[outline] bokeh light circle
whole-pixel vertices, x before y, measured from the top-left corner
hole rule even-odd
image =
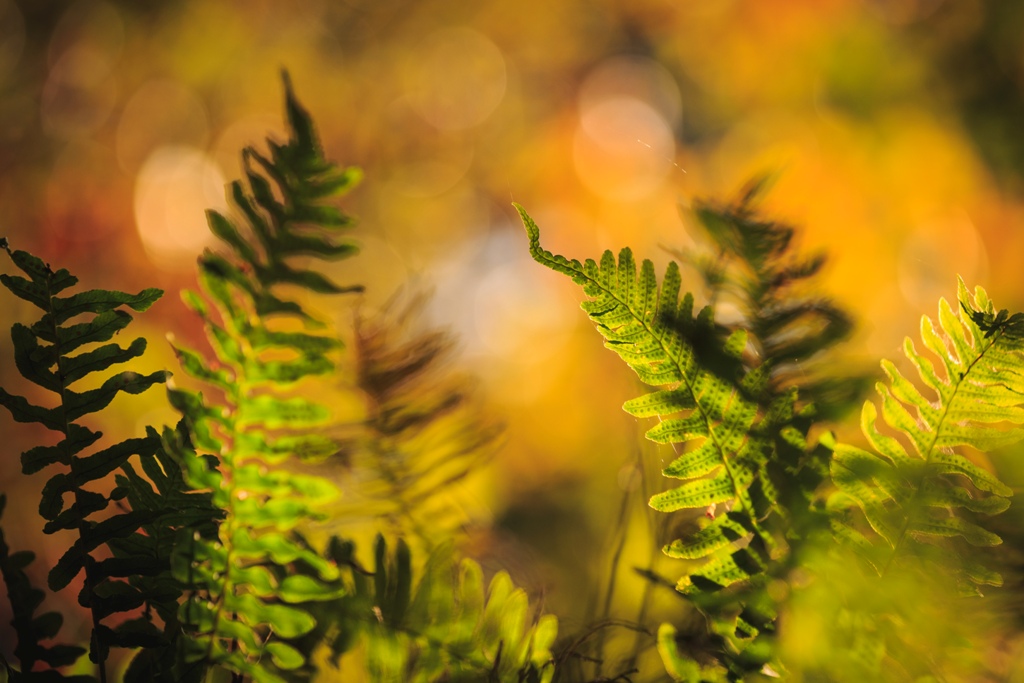
[[[200,150],[184,146],[167,146],[156,149],[143,164],[136,179],[134,203],[136,226],[143,244],[152,262],[165,269],[172,270],[191,266],[195,258],[212,240],[205,217],[205,209],[210,208],[226,212],[227,204],[224,193],[224,178],[219,168],[210,157]]]
[[[576,173],[583,185],[595,194],[607,198],[625,201],[641,199],[659,187],[675,164],[675,143],[673,131],[682,117],[682,100],[678,85],[663,66],[647,58],[631,56],[616,56],[606,60],[593,69],[580,86],[578,94],[579,121],[573,140],[573,156]]]
[[[505,96],[507,79],[505,59],[498,47],[488,38],[479,32],[465,27],[444,28],[431,34],[415,52],[416,62],[409,71],[408,96],[413,109],[428,123],[438,129],[450,131],[467,129],[482,123],[493,113]]]
[[[89,45],[78,45],[67,50],[51,70],[43,88],[40,109],[45,130],[52,136],[65,139],[85,136],[91,134],[106,122],[116,102],[117,92],[114,80],[108,76],[112,66],[104,53]]]
[[[922,311],[934,311],[935,303],[941,296],[950,300],[955,294],[954,286],[958,276],[964,279],[969,288],[973,288],[984,275],[987,268],[987,256],[984,245],[975,227],[965,212],[959,211],[948,215],[935,217],[922,222],[915,230],[908,235],[899,253],[898,280],[900,291],[906,300]]]
[[[120,57],[124,46],[125,32],[124,23],[118,10],[111,4],[97,0],[81,0],[71,4],[61,16],[50,38],[48,46],[48,60],[51,67],[62,60],[68,51],[83,46],[87,46],[101,54],[111,68]]]
[[[622,96],[596,101],[581,112],[579,124],[573,139],[573,157],[577,175],[583,184],[595,194],[617,200],[637,200],[654,192],[662,183],[673,167],[675,150],[673,135],[665,118],[648,103],[630,96]]]
[[[578,91],[578,105],[580,110],[585,111],[609,98],[626,96],[635,98],[645,102],[656,110],[672,125],[678,125],[681,120],[683,107],[680,90],[674,78],[663,65],[649,58],[637,56],[616,56],[603,61],[589,73]]]

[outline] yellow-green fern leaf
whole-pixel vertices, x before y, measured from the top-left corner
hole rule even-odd
[[[881,422],[876,404],[865,402],[860,425],[874,452],[843,444],[835,445],[831,473],[838,490],[828,506],[836,512],[859,507],[872,530],[885,541],[886,553],[870,553],[873,562],[883,570],[902,554],[919,542],[942,546],[959,558],[965,542],[968,546],[999,545],[1001,538],[985,528],[983,518],[1006,510],[1012,491],[992,474],[972,462],[959,448],[988,451],[1024,438],[1024,329],[1024,316],[998,312],[981,286],[972,295],[961,280],[959,284],[960,311],[955,311],[944,298],[939,302],[938,325],[926,315],[921,318],[921,340],[930,354],[921,354],[909,338],[904,341],[904,353],[917,370],[923,389],[909,380],[889,360],[881,363],[890,381],[875,385],[881,398]],[[847,514],[834,524],[840,535],[857,540],[857,546],[872,547]],[[978,583],[999,583],[998,574],[968,570],[965,563],[963,577]],[[902,438],[889,435],[895,429]]]
[[[782,427],[781,419],[792,414],[792,392],[776,400],[780,405],[761,406],[767,379],[766,369],[745,370],[739,360],[748,342],[742,329],[719,341],[710,307],[694,315],[692,294],[679,297],[681,282],[678,265],[670,264],[659,286],[652,262],[644,260],[639,269],[629,248],[621,250],[617,261],[611,252],[605,252],[599,264],[591,259],[583,263],[550,253],[541,247],[539,229],[523,208],[517,207],[529,236],[531,256],[538,262],[573,279],[589,298],[581,304],[604,338],[606,346],[617,353],[645,383],[661,389],[626,402],[624,409],[636,417],[656,417],[661,421],[646,433],[654,442],[672,444],[679,456],[662,470],[665,476],[683,482],[650,498],[650,506],[663,512],[705,508],[714,521],[691,538],[678,541],[665,548],[669,555],[691,559],[708,558],[708,562],[679,582],[683,591],[714,591],[762,572],[776,541],[761,525],[774,508],[774,490],[766,470],[773,448],[773,437]],[[715,508],[724,508],[716,519]]]

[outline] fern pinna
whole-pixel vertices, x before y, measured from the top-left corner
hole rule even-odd
[[[161,633],[147,618],[130,619],[112,627],[103,622],[110,616],[132,611],[146,603],[148,596],[123,578],[158,571],[143,558],[101,557],[120,539],[125,539],[168,513],[168,509],[132,509],[110,515],[109,504],[125,496],[118,488],[108,494],[102,480],[136,456],[144,462],[153,458],[161,446],[157,432],[149,428],[146,435],[85,453],[102,435],[77,421],[104,408],[120,393],[137,394],[166,379],[167,373],[159,371],[144,375],[124,370],[105,379],[97,388],[81,391],[71,388],[78,382],[143,355],[147,342],[140,337],[126,347],[107,342],[133,320],[122,307],[145,312],[163,293],[151,288],[135,294],[103,290],[91,290],[60,296],[79,281],[65,269],[52,270],[49,265],[25,251],[11,250],[5,238],[0,243],[13,262],[26,276],[1,274],[0,281],[9,291],[44,311],[42,317],[30,327],[16,322],[11,331],[17,368],[24,377],[57,397],[54,407],[44,407],[0,388],[0,402],[17,421],[40,424],[62,435],[58,444],[32,448],[21,455],[22,471],[26,476],[58,464],[63,471],[53,474],[44,486],[39,511],[46,520],[45,534],[69,529],[77,537],[47,576],[50,590],[61,590],[84,572],[84,583],[77,600],[92,613],[91,660],[98,664],[99,680],[106,681],[106,661],[111,647],[134,647],[157,644]],[[81,322],[70,322],[82,316],[92,316]],[[86,351],[81,348],[100,343]]]
[[[315,331],[324,326],[297,302],[278,296],[279,286],[289,285],[313,292],[338,293],[355,289],[339,287],[321,274],[295,265],[297,256],[336,259],[355,253],[355,246],[331,235],[351,224],[349,218],[325,201],[346,192],[359,179],[356,169],[340,169],[325,159],[308,114],[297,102],[286,77],[286,109],[291,138],[283,145],[269,140],[270,157],[248,147],[243,154],[249,191],[238,180],[230,185],[230,194],[250,234],[243,234],[240,223],[213,211],[207,213],[211,229],[234,253],[233,257],[207,252],[199,259],[200,282],[216,313],[199,294],[185,293],[185,301],[203,320],[216,358],[210,359],[176,344],[175,349],[185,372],[222,394],[223,404],[179,387],[169,390],[171,402],[183,413],[191,439],[165,439],[166,445],[186,463],[188,482],[197,489],[211,491],[214,505],[223,511],[223,519],[213,536],[196,533],[183,537],[174,559],[174,576],[191,590],[179,613],[188,635],[185,658],[199,668],[220,667],[256,681],[271,683],[287,680],[288,672],[308,667],[305,654],[289,643],[315,628],[315,619],[301,603],[337,597],[338,568],[309,547],[297,530],[302,521],[321,515],[322,505],[336,496],[335,486],[320,476],[286,471],[289,458],[320,459],[337,451],[336,443],[316,430],[329,416],[322,404],[286,393],[297,381],[333,370],[329,354],[341,345],[335,337]]]
[[[836,444],[831,470],[838,492],[829,499],[829,506],[836,514],[833,525],[837,535],[861,549],[883,575],[896,564],[917,554],[932,558],[937,553],[954,562],[964,587],[1001,584],[1001,577],[978,561],[975,548],[1000,544],[1001,538],[985,528],[983,518],[1006,510],[1012,490],[956,449],[987,451],[1019,441],[1024,435],[1024,328],[1024,315],[1009,316],[1005,310],[997,313],[985,290],[979,287],[972,294],[960,280],[958,293],[961,310],[955,312],[945,299],[939,300],[938,328],[929,316],[921,316],[921,338],[930,355],[920,354],[909,337],[902,348],[932,397],[927,397],[888,360],[881,364],[890,382],[875,385],[881,399],[882,424],[874,402],[864,403],[861,419],[862,429],[874,452],[844,444]],[[858,508],[881,543],[850,513]],[[941,362],[941,371],[937,371],[932,356]],[[894,430],[903,440],[885,433]]]
[[[661,422],[646,434],[652,440],[673,445],[678,457],[662,470],[666,477],[684,480],[683,484],[651,497],[650,505],[661,512],[705,508],[710,521],[691,537],[670,543],[664,550],[670,557],[706,561],[679,581],[678,590],[700,601],[735,583],[759,579],[780,547],[781,536],[764,523],[776,508],[776,488],[767,468],[778,440],[796,441],[802,449],[802,434],[792,431],[796,390],[788,390],[773,398],[767,395],[768,367],[745,369],[740,359],[747,345],[747,332],[738,329],[720,343],[710,307],[694,316],[692,294],[679,299],[681,281],[678,265],[671,263],[659,288],[651,261],[643,261],[639,275],[630,249],[621,250],[618,261],[607,251],[600,263],[572,261],[541,249],[538,228],[522,208],[517,206],[530,239],[530,250],[534,260],[573,279],[590,299],[581,304],[606,340],[606,346],[618,353],[646,384],[665,388],[626,402],[624,409],[636,417],[657,417]],[[774,629],[771,607],[749,604],[716,625],[738,658],[730,667],[735,673],[763,667],[769,657],[766,648],[757,645],[757,637]]]

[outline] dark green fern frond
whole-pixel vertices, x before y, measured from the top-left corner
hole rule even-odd
[[[978,287],[972,295],[961,280],[959,284],[960,310],[956,311],[943,299],[939,302],[938,327],[927,315],[921,318],[921,338],[930,355],[921,355],[908,337],[903,348],[926,389],[921,390],[888,361],[881,363],[890,381],[876,386],[881,398],[882,423],[874,402],[864,403],[861,426],[874,452],[843,444],[836,445],[831,470],[838,491],[828,503],[838,514],[835,523],[836,534],[863,548],[881,573],[911,554],[930,556],[937,552],[956,560],[963,578],[974,584],[1001,584],[1001,577],[975,560],[978,547],[1000,544],[1000,538],[985,527],[984,519],[1007,509],[1012,491],[991,473],[970,461],[964,448],[985,451],[1021,440],[1024,432],[1024,316],[997,312],[984,289]],[[859,507],[876,538],[847,512]],[[941,369],[937,369],[932,358],[938,358]],[[900,438],[889,435],[894,429]]]
[[[113,628],[102,623],[107,617],[139,608],[148,598],[122,579],[139,568],[118,562],[116,558],[98,559],[104,549],[153,522],[157,514],[150,510],[129,510],[114,515],[104,514],[119,494],[96,491],[97,483],[136,457],[143,462],[154,457],[161,446],[155,432],[84,454],[85,450],[97,442],[102,434],[77,423],[81,418],[104,409],[118,393],[137,394],[166,379],[167,373],[160,371],[143,376],[128,369],[107,378],[96,388],[81,391],[72,388],[75,383],[143,355],[147,341],[138,338],[125,348],[115,343],[103,344],[127,326],[132,318],[121,306],[144,312],[163,292],[150,288],[134,295],[116,291],[90,290],[67,296],[58,296],[78,282],[66,269],[54,271],[46,263],[24,251],[11,251],[4,240],[3,246],[13,262],[28,278],[17,275],[0,274],[0,282],[16,295],[44,311],[42,317],[30,327],[16,322],[12,329],[16,365],[23,376],[40,387],[57,395],[55,407],[42,407],[0,388],[0,403],[10,411],[16,421],[39,423],[63,436],[57,445],[35,447],[22,454],[22,471],[28,475],[58,464],[64,470],[52,475],[43,488],[40,513],[47,521],[43,531],[50,534],[63,530],[75,531],[77,538],[48,574],[50,590],[61,590],[83,571],[86,579],[78,601],[92,612],[93,631],[90,658],[99,665],[100,679],[105,680],[105,663],[110,647],[136,647],[160,642],[160,632],[150,624],[129,620]],[[83,315],[92,316],[82,322],[71,323]],[[97,343],[102,344],[82,351],[83,347]]]
[[[692,212],[696,223],[710,239],[711,251],[699,249],[673,253],[683,261],[692,263],[704,279],[710,300],[717,305],[727,301],[737,307],[740,318],[727,324],[729,329],[747,329],[757,362],[770,368],[770,390],[776,395],[791,385],[799,388],[801,402],[813,402],[818,420],[834,419],[851,409],[866,390],[868,382],[865,373],[837,373],[833,367],[824,372],[822,356],[852,332],[852,320],[846,312],[827,299],[808,293],[806,286],[819,273],[826,261],[823,255],[797,256],[794,247],[795,228],[763,217],[758,212],[757,203],[767,183],[767,178],[759,177],[750,182],[735,201],[727,204],[708,201],[697,201]]]
[[[354,516],[374,515],[388,520],[397,532],[410,532],[429,544],[448,536],[464,519],[454,487],[491,456],[501,430],[473,401],[472,387],[448,367],[454,346],[450,336],[438,330],[418,331],[414,317],[422,308],[423,296],[413,296],[404,304],[370,318],[356,316],[353,349],[357,385],[365,398],[367,409],[364,433],[345,446],[354,484],[349,504]]]
[[[123,539],[116,539],[109,544],[113,557],[110,561],[118,563],[129,584],[147,597],[140,623],[162,624],[163,640],[158,646],[138,650],[124,675],[124,683],[198,683],[202,669],[182,668],[177,659],[182,629],[178,613],[184,585],[171,572],[172,560],[180,535],[213,538],[224,512],[213,505],[211,492],[192,491],[185,480],[181,462],[169,454],[181,450],[169,444],[178,444],[185,438],[183,422],[175,429],[165,428],[162,438],[163,448],[157,451],[154,458],[142,460],[140,473],[129,463],[125,463],[116,479],[116,493],[134,509],[154,512],[154,522],[143,525],[139,531]]]
[[[321,325],[299,303],[281,298],[275,291],[275,286],[288,285],[319,293],[338,293],[362,290],[359,286],[340,287],[317,271],[306,269],[295,262],[300,257],[334,260],[354,255],[358,249],[351,242],[336,239],[333,234],[350,227],[352,220],[329,201],[348,192],[362,178],[359,169],[352,167],[342,169],[325,158],[309,114],[295,98],[290,81],[285,73],[286,111],[291,137],[284,145],[268,138],[269,158],[252,147],[246,148],[242,155],[249,191],[237,180],[229,185],[229,195],[244,219],[248,234],[244,234],[237,223],[215,211],[208,211],[210,230],[233,250],[238,262],[208,252],[199,261],[205,275],[221,283],[220,288],[233,287],[252,301],[253,314],[261,318],[276,314],[297,315],[310,325]],[[299,350],[305,349],[302,337],[272,337],[261,341],[270,346],[280,345]],[[315,352],[322,342],[310,342]]]
[[[423,567],[418,581],[414,582],[411,549],[400,539],[391,553],[382,537],[378,535],[374,550],[375,563],[373,573],[362,570],[354,560],[354,545],[334,539],[328,553],[339,566],[346,567],[347,594],[335,603],[324,603],[320,608],[326,619],[334,617],[332,652],[339,658],[362,642],[365,649],[365,669],[374,683],[432,683],[438,681],[492,681],[496,683],[549,683],[556,673],[551,648],[557,636],[557,619],[552,615],[534,616],[525,592],[515,586],[506,572],[495,574],[486,590],[482,568],[469,558],[457,563],[450,545],[435,547]]]
[[[286,108],[291,137],[284,145],[269,140],[270,158],[250,148],[243,153],[249,190],[236,181],[228,189],[242,219],[236,222],[216,212],[207,213],[211,230],[235,252],[231,257],[209,252],[200,259],[200,281],[206,296],[186,292],[185,301],[204,321],[215,359],[176,345],[175,350],[186,373],[211,388],[216,399],[183,389],[170,389],[170,401],[183,414],[188,439],[167,432],[164,444],[185,465],[187,482],[196,490],[208,492],[222,518],[213,533],[180,533],[172,560],[175,578],[191,591],[177,614],[186,631],[185,660],[198,668],[219,667],[263,683],[277,683],[309,663],[294,643],[317,625],[307,603],[337,598],[338,569],[312,549],[298,533],[300,525],[323,516],[324,507],[338,492],[326,478],[289,470],[289,460],[320,460],[337,451],[337,443],[317,431],[330,418],[327,408],[297,392],[301,381],[333,370],[331,355],[341,344],[334,336],[309,330],[324,326],[295,300],[285,298],[280,288],[319,293],[338,293],[359,288],[337,286],[319,272],[300,266],[298,258],[338,259],[355,253],[355,246],[334,236],[351,222],[330,200],[347,191],[359,176],[355,169],[340,169],[325,159],[309,115],[296,100],[286,76]]]
[[[45,597],[43,591],[32,586],[24,569],[36,558],[33,552],[23,551],[11,553],[3,534],[0,529],[0,573],[6,586],[12,614],[12,625],[18,640],[13,653],[18,658],[20,671],[7,670],[11,680],[29,683],[43,683],[47,681],[68,681],[72,683],[89,683],[95,680],[91,676],[79,675],[64,676],[58,669],[72,664],[86,652],[82,647],[59,644],[42,645],[42,641],[50,641],[56,638],[63,624],[63,616],[58,612],[35,613]],[[6,505],[6,495],[0,495],[0,516]],[[36,663],[42,664],[48,668],[35,671]],[[0,666],[7,666],[1,657]]]

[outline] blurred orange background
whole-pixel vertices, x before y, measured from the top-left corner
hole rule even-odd
[[[546,588],[549,605],[564,614],[584,615],[589,590],[601,583],[624,484],[644,428],[619,410],[639,389],[626,367],[604,349],[577,305],[582,295],[571,282],[532,263],[511,201],[523,204],[541,227],[546,248],[579,259],[626,246],[663,267],[667,248],[688,248],[699,238],[685,211],[695,197],[731,198],[754,173],[775,172],[777,179],[763,206],[768,215],[802,227],[802,246],[830,254],[821,289],[855,314],[859,328],[844,353],[860,362],[898,355],[903,336],[916,335],[920,313],[933,313],[938,296],[955,297],[956,276],[987,287],[999,307],[1024,309],[1019,263],[1024,241],[1024,136],[1017,131],[1024,118],[1024,3],[1017,0],[759,0],[367,1],[178,0],[171,2],[0,0],[0,230],[14,246],[74,272],[86,286],[131,290],[157,285],[169,293],[132,327],[152,342],[144,364],[175,369],[165,334],[196,338],[199,328],[178,300],[177,290],[193,285],[195,256],[211,243],[202,211],[226,205],[222,185],[240,175],[240,147],[283,132],[280,70],[285,67],[317,124],[329,158],[365,169],[365,181],[343,204],[360,222],[352,233],[363,253],[334,267],[335,280],[366,285],[363,308],[384,304],[398,288],[433,289],[427,319],[458,335],[462,368],[478,377],[486,404],[507,423],[506,444],[474,490],[481,511],[513,540],[519,580]],[[50,565],[63,550],[38,544],[42,522],[33,514],[44,475],[23,483],[17,456],[46,436],[12,422],[4,411],[0,487],[12,500],[3,524],[12,547],[34,547]],[[143,399],[115,401],[103,427],[112,436],[175,420],[157,389]],[[22,391],[6,333],[0,339],[0,385]],[[0,306],[0,327],[33,319],[28,306],[8,295]],[[343,331],[350,327],[355,298],[319,303]],[[642,541],[628,552],[649,554]]]

